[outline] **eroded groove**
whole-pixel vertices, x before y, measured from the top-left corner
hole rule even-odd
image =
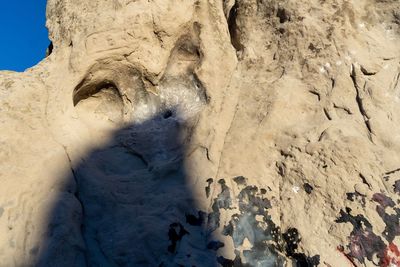
[[[377,72],[378,71],[373,72],[375,71],[370,71],[365,68],[366,67],[360,66],[360,69],[362,73],[366,76],[372,76],[376,74]]]
[[[347,114],[351,115],[353,114],[351,110],[349,108],[341,106],[339,106],[334,103],[334,105],[333,103],[334,108],[344,110]]]
[[[309,90],[310,93],[317,96],[319,102],[321,99],[321,97],[319,92],[313,90]]]
[[[385,172],[385,175],[389,175],[394,173],[400,171],[400,168],[398,168],[387,172]]]
[[[352,66],[351,75],[350,75],[353,82],[354,87],[356,91],[356,102],[359,109],[359,111],[363,118],[366,128],[368,132],[368,137],[372,143],[372,138],[373,132],[371,128],[371,126],[369,122],[370,117],[368,116],[364,106],[362,98],[360,93],[360,89],[358,84],[357,82],[355,66],[353,64]],[[364,85],[364,89],[366,84],[366,82]]]
[[[332,118],[329,113],[327,109],[328,108],[323,108],[324,113],[328,120],[332,120]]]

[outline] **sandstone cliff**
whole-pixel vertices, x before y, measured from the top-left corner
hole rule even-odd
[[[337,267],[350,266],[400,266],[400,2],[396,0],[195,0],[117,0],[107,1],[47,0],[47,25],[53,49],[40,64],[22,73],[0,72],[0,266],[315,266]]]

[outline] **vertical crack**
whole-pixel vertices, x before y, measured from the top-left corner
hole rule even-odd
[[[360,90],[361,90],[357,82],[357,78],[356,71],[354,64],[352,64],[350,76],[353,82],[354,87],[356,90],[356,101],[359,111],[363,118],[364,122],[365,125],[368,132],[368,137],[371,142],[373,142],[372,138],[373,132],[369,121],[370,119],[365,109],[365,108],[361,94]],[[365,89],[366,83],[365,81],[363,88],[364,89]]]
[[[87,248],[87,243],[85,238],[84,237],[84,231],[85,233],[84,224],[85,211],[84,206],[82,200],[80,199],[78,187],[78,180],[76,172],[74,169],[72,161],[67,149],[67,147],[61,144],[60,144],[62,147],[68,160],[71,173],[75,183],[75,190],[73,193],[75,197],[80,204],[82,213],[82,218],[80,224],[80,231],[83,238],[84,243],[86,248]],[[88,259],[86,251],[84,252],[85,256],[86,265],[88,266]]]

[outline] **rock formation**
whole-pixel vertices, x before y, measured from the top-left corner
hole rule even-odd
[[[22,73],[0,72],[0,266],[111,266],[324,266],[328,267],[361,266],[400,267],[400,2],[396,0],[150,0],[119,0],[105,1],[47,0],[47,25],[52,43],[47,57],[36,66]]]

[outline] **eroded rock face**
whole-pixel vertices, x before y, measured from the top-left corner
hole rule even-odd
[[[248,0],[206,1],[92,1],[48,0],[47,24],[52,42],[52,53],[38,65],[22,73],[0,72],[0,180],[0,266],[389,266],[400,266],[400,170],[399,108],[400,82],[400,4],[397,0],[255,1]]]

